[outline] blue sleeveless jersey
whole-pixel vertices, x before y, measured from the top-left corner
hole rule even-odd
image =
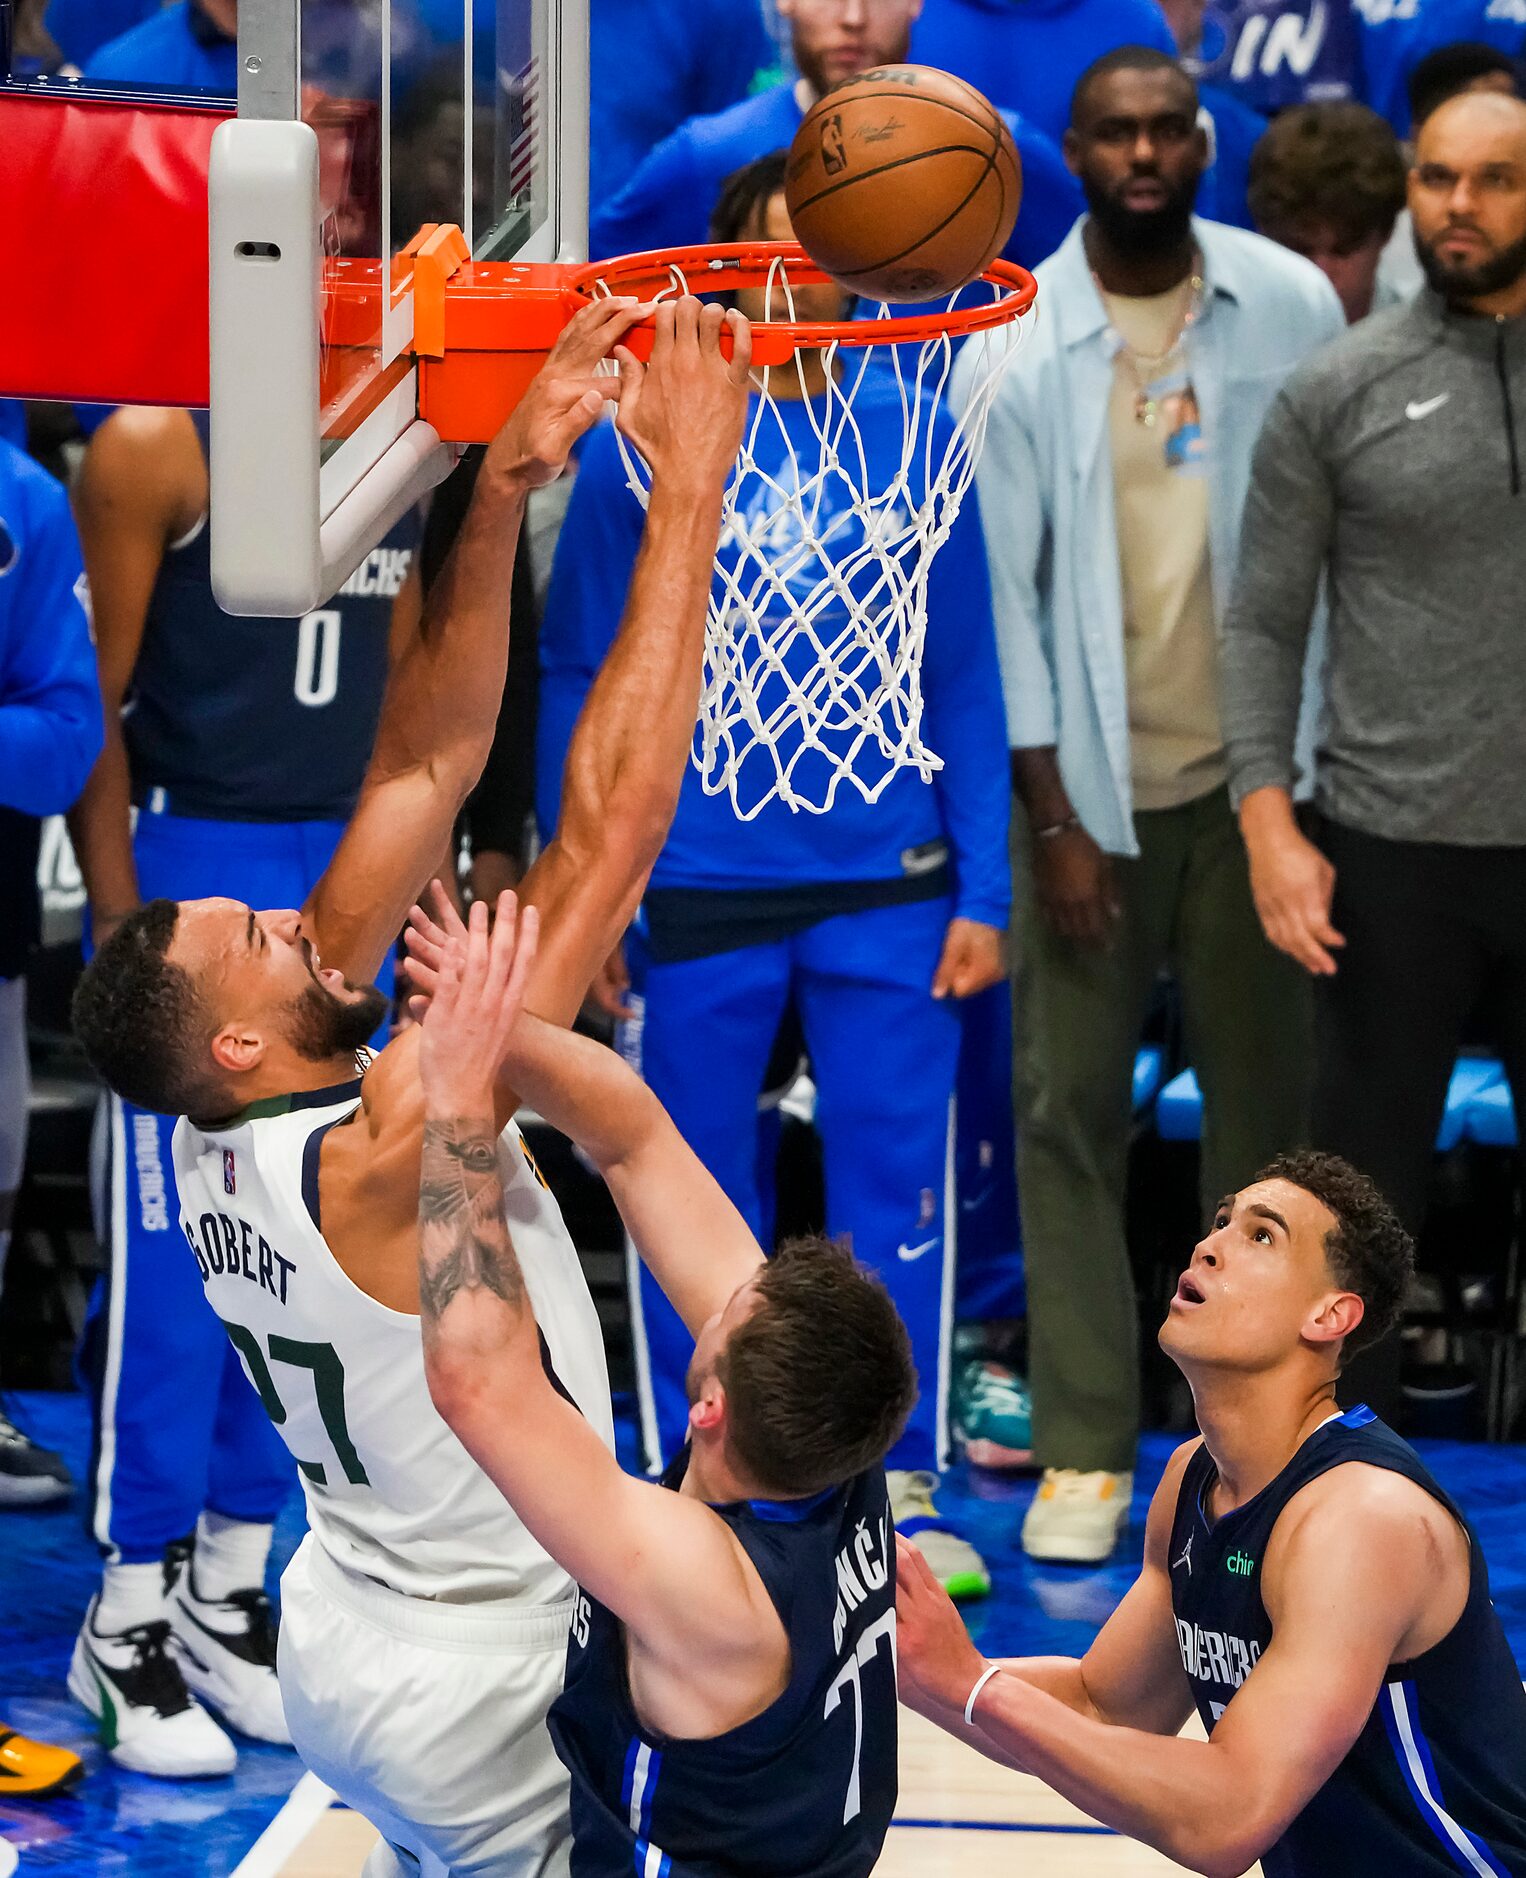
[[[387,675],[391,606],[418,549],[419,519],[411,511],[371,553],[334,597],[300,620],[235,617],[220,610],[212,594],[208,521],[164,553],[122,722],[136,803],[150,803],[181,816],[261,822],[344,821],[353,807],[374,742]]]
[[[1210,1731],[1271,1640],[1273,1630],[1260,1595],[1260,1568],[1277,1519],[1294,1494],[1331,1468],[1353,1461],[1394,1471],[1431,1493],[1465,1527],[1471,1548],[1471,1586],[1462,1616],[1441,1643],[1413,1661],[1392,1666],[1361,1734],[1334,1773],[1260,1862],[1265,1878],[1409,1878],[1474,1873],[1480,1878],[1517,1878],[1526,1872],[1526,1691],[1490,1597],[1486,1564],[1475,1534],[1408,1445],[1362,1406],[1331,1420],[1307,1439],[1280,1475],[1246,1504],[1211,1524],[1206,1508],[1217,1472],[1205,1447],[1194,1453],[1184,1473],[1170,1544],[1171,1581],[1179,1644],[1200,1717]]]
[[[897,1716],[894,1653],[895,1544],[883,1470],[875,1468],[838,1489],[804,1502],[748,1502],[714,1507],[747,1551],[784,1623],[791,1650],[790,1683],[776,1703],[740,1728],[711,1740],[670,1740],[641,1727],[628,1692],[623,1626],[602,1604],[580,1593],[569,1644],[566,1686],[549,1715],[552,1739],[571,1776],[572,1878],[867,1878],[879,1856],[897,1794]],[[676,1489],[687,1465],[687,1449],[668,1471],[663,1484]]]

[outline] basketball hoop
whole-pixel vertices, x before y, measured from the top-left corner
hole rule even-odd
[[[750,820],[775,797],[794,810],[827,812],[845,780],[873,803],[902,768],[930,781],[943,762],[923,741],[921,676],[930,569],[952,528],[974,474],[992,402],[1037,289],[1029,273],[1003,261],[938,311],[896,316],[888,306],[850,322],[796,320],[795,292],[827,280],[795,244],[753,243],[655,252],[577,269],[567,283],[578,295],[632,294],[646,300],[760,288],[785,317],[753,322],[755,400],[735,473],[727,489],[707,623],[703,693],[693,755],[707,794],[728,793],[739,819]],[[631,490],[645,504],[651,478],[638,452],[619,438]],[[945,402],[959,342],[979,350],[964,368],[960,409]]]

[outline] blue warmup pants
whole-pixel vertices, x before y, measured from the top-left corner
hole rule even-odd
[[[130,1563],[157,1561],[170,1543],[191,1533],[203,1508],[240,1520],[270,1522],[281,1509],[295,1480],[294,1463],[262,1408],[205,1293],[180,1229],[170,1150],[173,1122],[110,1096],[105,1111],[105,1152],[97,1211],[109,1246],[110,1264],[92,1299],[80,1360],[96,1409],[91,1478],[91,1531],[109,1559]],[[339,823],[260,824],[203,820],[144,812],[139,816],[134,845],[142,897],[234,897],[260,910],[301,906],[330,858],[344,827]],[[391,989],[391,960],[379,982]]]
[[[922,1392],[909,1427],[887,1463],[896,1468],[939,1468],[947,1459],[947,1385],[957,1220],[953,1199],[953,1097],[962,1031],[958,1009],[929,995],[951,906],[941,899],[832,917],[784,940],[675,964],[651,963],[633,934],[631,963],[637,1018],[623,1027],[622,1047],[668,1110],[680,1131],[756,1232],[762,1232],[757,1099],[783,1013],[792,997],[800,1016],[817,1088],[816,1122],[823,1144],[828,1232],[851,1237],[856,1256],[880,1273],[910,1332]],[[687,1423],[685,1376],[694,1345],[675,1311],[631,1251],[631,1293],[646,1463],[653,1469],[680,1447]]]
[[[1010,980],[1006,979],[961,1004],[962,1036],[957,1081],[956,1181],[959,1198],[958,1261],[955,1316],[960,1323],[1022,1318],[1027,1313],[1016,1182],[1012,1085],[1013,1040]]]

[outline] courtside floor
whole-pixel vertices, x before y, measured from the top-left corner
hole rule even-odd
[[[286,1750],[241,1743],[239,1770],[225,1780],[172,1784],[118,1771],[105,1759],[62,1689],[69,1651],[97,1569],[77,1505],[43,1513],[0,1512],[0,1718],[25,1732],[67,1743],[85,1755],[90,1772],[75,1794],[35,1805],[0,1799],[0,1835],[20,1852],[20,1872],[106,1878],[205,1874],[207,1878],[355,1878],[373,1835],[364,1822],[336,1805]],[[993,1766],[906,1714],[899,1818],[879,1870],[880,1878],[1011,1878],[1100,1878],[1171,1871],[1168,1862],[1090,1823],[1041,1785]],[[1134,1523],[1117,1561],[1102,1571],[1031,1566],[1021,1556],[1016,1533],[1033,1485],[955,1473],[943,1496],[992,1564],[997,1591],[970,1615],[976,1637],[990,1654],[1081,1652],[1130,1581],[1142,1540],[1144,1508],[1173,1442],[1147,1438],[1137,1481]],[[1526,1660],[1526,1449],[1432,1444],[1425,1451],[1436,1472],[1477,1523],[1490,1562],[1494,1595],[1519,1661]],[[17,1408],[37,1437],[63,1450],[79,1477],[86,1466],[86,1411],[78,1397],[18,1397]],[[294,1504],[277,1535],[277,1569],[301,1536],[301,1510]]]

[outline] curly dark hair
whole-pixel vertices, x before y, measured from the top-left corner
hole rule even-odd
[[[1361,1297],[1365,1306],[1362,1322],[1342,1343],[1342,1360],[1385,1337],[1397,1322],[1414,1265],[1414,1242],[1374,1182],[1338,1155],[1306,1149],[1280,1156],[1256,1173],[1255,1181],[1283,1180],[1319,1200],[1335,1218],[1335,1227],[1326,1235],[1324,1249],[1335,1282]]]
[[[179,907],[176,901],[157,897],[127,916],[94,956],[76,988],[72,1004],[72,1025],[93,1067],[118,1095],[144,1108],[171,1116],[215,1110],[219,1101],[208,1074],[196,1067],[199,1046],[210,1032],[211,1020],[192,975],[166,957],[177,926]]]
[[[1354,245],[1379,234],[1386,240],[1406,199],[1406,168],[1398,142],[1388,122],[1363,104],[1346,101],[1297,106],[1279,115],[1256,144],[1250,160],[1248,202],[1255,225],[1261,232],[1275,237],[1299,222],[1311,218],[1332,228],[1342,240]]]
[[[759,1302],[748,1318],[731,1333],[715,1367],[727,1394],[730,1443],[745,1471],[770,1494],[802,1498],[840,1484],[882,1460],[903,1429],[919,1392],[908,1334],[884,1286],[838,1241],[815,1235],[786,1242],[762,1268],[755,1283]]]

